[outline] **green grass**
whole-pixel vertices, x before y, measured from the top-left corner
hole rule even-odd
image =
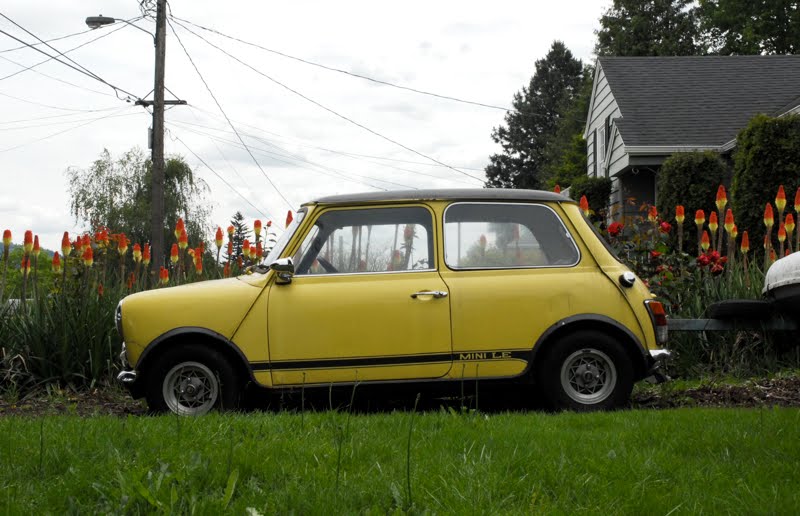
[[[343,412],[212,415],[191,420],[172,416],[127,418],[60,416],[33,418],[10,417],[0,418],[0,511],[6,514],[123,513],[247,513],[249,507],[262,514],[285,513],[303,514],[425,512],[451,514],[589,513],[640,514],[756,513],[790,514],[800,506],[800,410],[768,409],[693,409],[585,414],[502,413],[407,412],[362,415]]]

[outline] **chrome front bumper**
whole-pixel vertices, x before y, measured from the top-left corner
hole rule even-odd
[[[137,375],[136,371],[121,371],[117,376],[117,380],[124,385],[131,385],[136,381]]]
[[[662,367],[668,360],[671,356],[671,352],[666,349],[651,349],[649,352],[649,369],[645,376],[645,380],[651,383],[662,383],[668,381],[670,378],[663,372]]]

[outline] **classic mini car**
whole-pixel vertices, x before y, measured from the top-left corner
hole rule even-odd
[[[330,196],[304,204],[263,263],[242,276],[138,293],[124,298],[117,309],[117,323],[124,340],[122,356],[124,371],[118,376],[135,397],[145,397],[151,410],[190,414],[237,407],[243,389],[251,383],[272,390],[377,382],[459,382],[465,380],[508,380],[521,389],[537,389],[553,409],[587,410],[612,409],[627,404],[634,382],[651,376],[666,355],[667,323],[663,307],[602,241],[574,201],[559,194],[531,190],[458,189],[399,191]]]

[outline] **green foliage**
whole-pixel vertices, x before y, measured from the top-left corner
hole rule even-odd
[[[705,49],[700,43],[700,32],[694,0],[614,0],[612,5],[600,19],[601,29],[596,32],[597,38],[595,53],[600,56],[663,56],[704,55]]]
[[[711,151],[676,153],[666,159],[658,173],[657,182],[658,199],[657,208],[659,213],[672,224],[678,224],[674,219],[676,205],[683,205],[685,209],[684,232],[684,250],[692,251],[696,231],[694,221],[695,212],[702,208],[707,220],[712,211],[717,211],[715,203],[717,190],[720,184],[728,184],[730,171],[718,154]],[[739,225],[740,235],[745,228]]]
[[[800,453],[800,427],[795,409],[699,409],[689,410],[627,410],[610,413],[552,415],[541,413],[462,414],[434,410],[412,415],[398,412],[370,414],[343,412],[212,414],[191,420],[172,417],[0,417],[3,455],[0,483],[4,488],[2,503],[6,514],[382,514],[667,514],[677,506],[686,514],[795,513],[800,503],[795,459]]]
[[[787,197],[787,208],[792,208],[793,194],[800,183],[800,114],[778,118],[771,118],[764,115],[756,115],[737,137],[737,147],[734,159],[734,175],[732,189],[733,205],[738,219],[739,231],[748,230],[753,249],[760,249],[765,233],[763,218],[766,203],[773,201],[780,185],[784,185]],[[774,236],[779,224],[778,213],[775,209],[775,221]]]
[[[610,179],[602,177],[598,178],[590,177],[586,175],[582,175],[573,180],[570,191],[570,195],[573,199],[578,200],[585,195],[590,207],[598,211],[597,215],[601,218],[608,205],[612,187]]]
[[[582,63],[559,41],[555,41],[546,57],[535,62],[535,72],[528,86],[514,95],[513,104],[514,110],[505,115],[505,124],[493,129],[492,140],[502,146],[502,153],[490,156],[490,163],[486,168],[486,186],[508,188],[541,188],[544,183],[543,170],[546,144],[556,133],[557,121],[562,117],[572,98],[578,94],[584,79]]]
[[[797,0],[772,0],[764,1],[742,0],[700,0],[699,16],[702,21],[704,34],[713,52],[723,55],[740,54],[750,55],[771,54],[795,54],[800,52],[800,11]]]
[[[67,172],[70,184],[70,208],[73,216],[91,232],[106,226],[113,232],[124,232],[131,242],[143,243],[150,241],[151,209],[151,164],[139,148],[134,148],[115,160],[107,150],[87,169],[69,168]],[[176,240],[172,229],[180,216],[184,219],[188,236],[191,242],[201,241],[208,232],[210,208],[205,199],[209,187],[195,176],[188,164],[178,155],[167,159],[165,167],[164,199],[165,205],[164,238],[167,254],[171,243]]]

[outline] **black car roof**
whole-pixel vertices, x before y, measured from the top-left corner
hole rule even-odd
[[[480,189],[437,189],[397,190],[378,192],[370,192],[325,196],[306,203],[304,205],[326,204],[377,203],[381,202],[402,201],[447,200],[492,201],[541,201],[574,203],[574,200],[564,195],[546,191],[517,189],[492,189],[488,188]]]

